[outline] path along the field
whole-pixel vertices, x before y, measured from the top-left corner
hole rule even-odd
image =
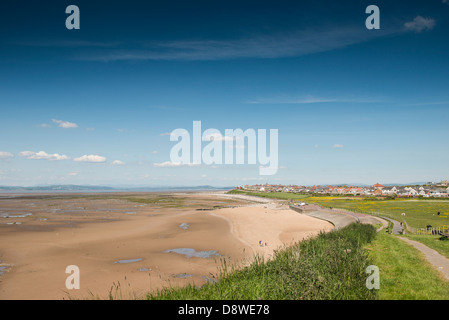
[[[410,244],[423,253],[426,257],[429,262],[449,280],[449,260],[444,256],[440,254],[436,251],[419,242],[402,237],[398,237],[402,240]]]

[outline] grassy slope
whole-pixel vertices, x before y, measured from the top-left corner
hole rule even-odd
[[[435,250],[445,257],[449,258],[449,240],[445,238],[438,235],[414,235],[408,234],[404,237],[420,242],[429,247]]]
[[[343,229],[329,233],[323,233],[316,237],[300,242],[293,246],[277,252],[275,257],[267,262],[256,258],[251,265],[242,269],[233,269],[225,266],[218,282],[214,284],[209,283],[200,288],[191,285],[181,288],[167,288],[155,294],[149,294],[146,299],[204,299],[209,300],[218,299],[247,300],[264,299],[269,300],[300,299],[327,299],[331,300],[348,299],[377,299],[377,292],[373,290],[368,290],[365,285],[366,277],[365,271],[367,266],[372,264],[366,252],[362,247],[375,237],[375,228],[369,225],[353,224]]]
[[[366,247],[370,252],[370,256],[381,269],[381,288],[379,292],[379,299],[449,299],[449,283],[428,263],[423,255],[416,249],[393,236],[380,232],[374,241]],[[310,203],[317,203],[329,207],[343,208],[361,212],[375,212],[386,213],[400,220],[400,214],[405,211],[407,222],[416,227],[424,226],[430,223],[437,225],[446,224],[449,207],[449,202],[445,201],[425,200],[360,200],[342,197],[309,197],[300,195],[303,200]],[[449,258],[449,241],[440,241],[439,236],[421,235],[406,235],[411,239],[421,242]],[[290,194],[283,194],[282,199],[294,199],[296,195]],[[441,211],[440,217],[432,214]],[[273,194],[265,193],[264,196],[269,196]]]
[[[445,300],[449,299],[449,282],[444,279],[437,270],[428,263],[423,254],[413,247],[402,241],[395,236],[381,232],[377,235],[376,240],[366,246],[375,265],[379,266],[380,272],[380,283],[379,298],[383,300],[425,300],[429,299],[436,300]]]

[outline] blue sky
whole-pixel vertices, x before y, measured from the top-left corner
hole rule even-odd
[[[447,179],[449,158],[448,126],[449,114],[449,4],[448,0],[395,2],[389,1],[164,1],[77,1],[46,1],[4,4],[0,13],[0,185],[84,184],[122,186],[214,185],[227,186],[259,183],[310,184],[364,183],[403,183]],[[175,145],[166,134],[178,128],[192,129],[192,121],[201,121],[203,129],[279,129],[279,171],[273,176],[261,176],[257,165],[169,166],[171,148]],[[367,30],[365,7],[374,3],[380,8],[380,30]],[[72,3],[80,8],[80,30],[67,30],[65,8]]]

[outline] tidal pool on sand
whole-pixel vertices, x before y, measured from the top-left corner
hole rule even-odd
[[[216,250],[200,251],[196,251],[195,249],[189,248],[178,248],[174,249],[168,249],[163,252],[168,253],[172,252],[185,255],[188,258],[194,257],[203,258],[208,258],[212,256],[220,256]]]
[[[135,259],[121,260],[116,261],[113,263],[121,263],[119,264],[130,263],[137,262],[142,260],[142,258],[137,258],[139,259]]]

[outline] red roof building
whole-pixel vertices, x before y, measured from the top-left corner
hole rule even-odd
[[[380,188],[384,188],[384,186],[378,183],[377,183],[373,185],[373,187]]]

